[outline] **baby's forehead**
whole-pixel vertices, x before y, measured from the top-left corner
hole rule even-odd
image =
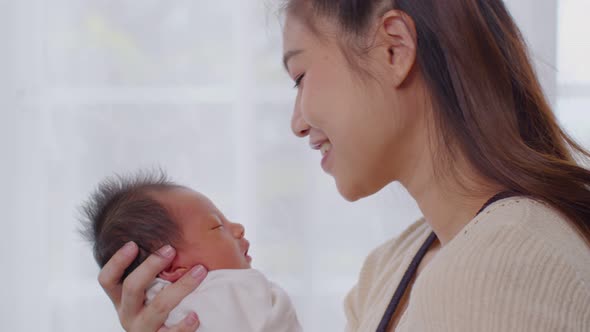
[[[214,204],[204,195],[191,189],[182,187],[164,191],[157,194],[157,199],[169,212],[174,218],[184,219],[188,218],[200,221],[205,221],[220,218],[220,212]]]

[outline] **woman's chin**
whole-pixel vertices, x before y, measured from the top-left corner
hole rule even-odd
[[[362,181],[361,179],[343,178],[339,178],[336,176],[334,176],[336,183],[337,188],[342,197],[346,200],[350,202],[354,202],[358,200],[372,195],[376,193],[382,189],[386,185],[381,185],[369,186],[369,181]]]
[[[367,194],[363,194],[360,186],[354,184],[349,181],[339,181],[335,176],[336,185],[339,192],[344,199],[350,202],[354,202],[364,197],[368,196]]]

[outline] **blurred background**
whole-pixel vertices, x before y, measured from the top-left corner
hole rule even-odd
[[[396,235],[421,215],[413,201],[399,185],[393,184],[376,195],[352,204],[344,201],[337,192],[332,179],[321,171],[319,153],[313,153],[306,142],[291,135],[289,124],[295,92],[281,65],[280,17],[277,13],[277,0],[235,0],[215,1],[193,0],[0,0],[0,178],[1,230],[0,252],[1,266],[0,321],[4,331],[121,331],[114,309],[96,281],[98,270],[88,246],[77,233],[79,215],[76,209],[103,177],[140,168],[163,167],[173,179],[207,194],[230,219],[243,223],[252,246],[253,265],[285,288],[292,297],[306,331],[338,331],[344,329],[343,297],[355,282],[363,260],[371,248]],[[529,42],[540,78],[561,122],[575,138],[590,148],[590,28],[586,21],[590,6],[589,0],[509,0],[508,5]]]

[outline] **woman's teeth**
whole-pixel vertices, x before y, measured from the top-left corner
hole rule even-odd
[[[324,156],[326,155],[328,151],[332,148],[332,146],[330,142],[325,142],[321,145],[320,149],[321,155]]]

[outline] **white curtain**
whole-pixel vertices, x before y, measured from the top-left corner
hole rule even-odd
[[[98,270],[88,247],[77,233],[77,208],[100,179],[115,172],[162,166],[176,180],[208,195],[230,218],[245,225],[255,266],[284,287],[292,296],[306,331],[337,331],[343,329],[342,298],[354,283],[365,255],[379,243],[398,234],[420,214],[414,202],[399,185],[392,185],[375,196],[350,205],[339,196],[332,180],[319,168],[319,155],[290,133],[289,123],[294,95],[292,84],[282,69],[279,19],[274,9],[278,0],[174,1],[150,0],[4,0],[0,2],[0,120],[2,229],[5,237],[0,241],[3,287],[0,312],[3,331],[121,331],[114,309],[96,282]],[[531,44],[546,88],[566,124],[586,144],[590,143],[587,94],[590,77],[589,68],[570,70],[590,57],[588,43],[581,48],[578,36],[590,32],[582,22],[568,19],[587,6],[584,0],[546,1],[514,0],[509,3]]]

